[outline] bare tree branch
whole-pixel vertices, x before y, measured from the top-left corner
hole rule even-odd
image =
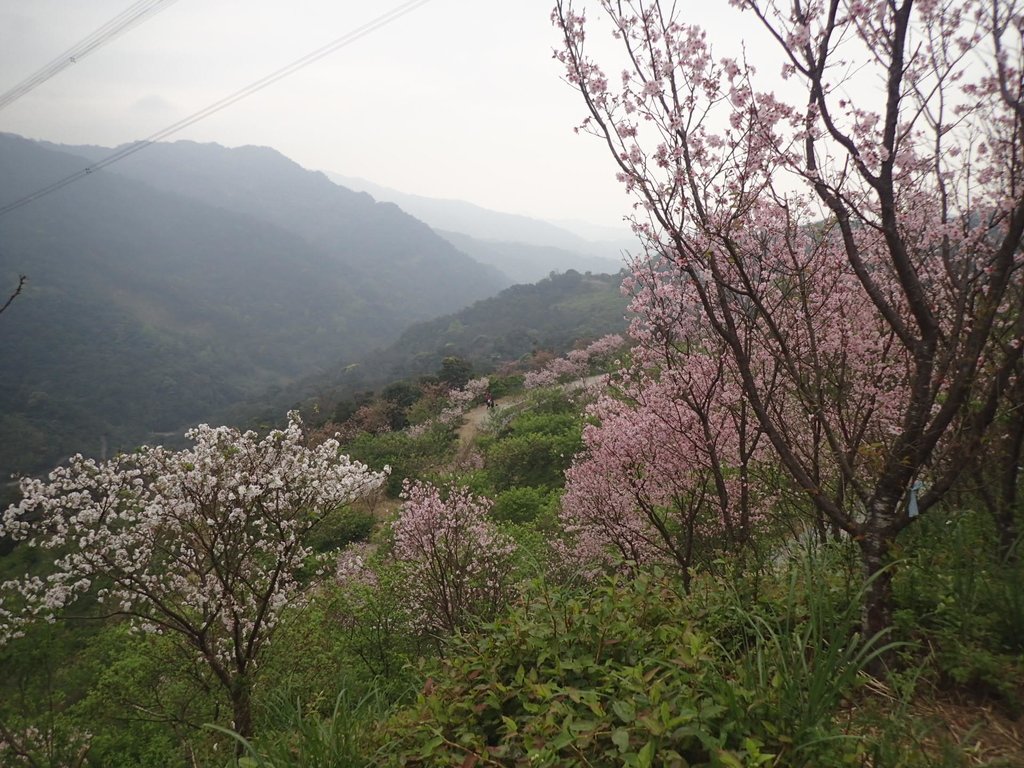
[[[0,313],[3,313],[10,305],[14,300],[22,291],[24,286],[27,281],[27,276],[23,275],[19,275],[18,285],[11,295],[0,309]]]

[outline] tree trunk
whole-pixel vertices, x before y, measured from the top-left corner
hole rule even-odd
[[[251,699],[251,688],[248,676],[243,674],[235,678],[231,691],[231,697],[233,712],[233,730],[245,739],[250,739],[253,734]],[[236,752],[240,756],[244,753],[244,749],[239,742]]]
[[[1017,549],[1019,533],[1016,520],[1018,503],[1018,484],[1021,460],[1024,453],[1024,407],[1018,404],[1008,429],[1006,444],[1006,454],[1003,458],[1003,465],[997,501],[996,523],[1000,539],[1001,553],[1006,561],[1015,562],[1019,556]],[[1018,386],[1014,394],[1018,396],[1024,395],[1024,387]]]
[[[888,568],[891,543],[888,537],[879,531],[868,531],[860,538],[859,543],[865,580],[862,610],[862,632],[865,638],[870,638],[880,633],[889,631],[892,626],[892,571]],[[870,663],[866,671],[876,677],[885,677],[888,664],[887,655],[881,655]]]

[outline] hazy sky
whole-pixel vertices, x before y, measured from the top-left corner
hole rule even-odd
[[[579,97],[564,81],[551,53],[558,34],[549,22],[550,0],[433,0],[387,26],[170,138],[232,145],[270,145],[307,168],[358,176],[407,192],[468,200],[490,208],[552,219],[577,218],[600,224],[616,225],[629,209],[605,150],[596,139],[572,133],[585,112]],[[169,7],[82,60],[0,112],[0,130],[57,142],[115,145],[147,137],[400,5],[402,0],[178,0]],[[0,92],[6,91],[133,4],[130,0],[0,0]],[[706,14],[714,6],[716,15],[702,20],[737,40],[736,17],[722,0],[692,4]]]

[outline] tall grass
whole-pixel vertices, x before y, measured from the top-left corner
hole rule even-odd
[[[343,690],[338,696],[329,715],[306,712],[300,701],[283,698],[268,705],[268,718],[278,724],[278,730],[259,739],[254,743],[231,731],[213,725],[207,726],[229,735],[239,744],[242,754],[234,764],[241,768],[365,768],[373,763],[365,755],[365,736],[369,725],[382,716],[388,705],[386,698],[374,688],[358,700]]]
[[[859,631],[860,605],[870,582],[847,596],[829,590],[823,566],[812,552],[806,552],[793,564],[786,594],[773,614],[736,602],[733,607],[746,639],[742,649],[732,654],[738,675],[744,686],[759,692],[767,727],[774,732],[781,743],[790,745],[784,764],[802,766],[819,765],[821,759],[836,754],[834,740],[857,738],[842,734],[836,721],[843,702],[855,690],[865,667],[902,644],[887,640],[887,631],[866,637]]]

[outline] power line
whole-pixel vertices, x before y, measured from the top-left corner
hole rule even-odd
[[[7,91],[0,95],[0,111],[22,97],[66,68],[74,64],[150,16],[172,5],[177,0],[140,0],[100,27],[81,41],[61,54],[46,65]]]
[[[369,22],[266,76],[144,139],[125,146],[92,165],[8,204],[0,207],[0,217],[66,186],[127,157],[214,114],[292,74],[328,55],[364,37],[422,6],[431,0],[409,0]]]

